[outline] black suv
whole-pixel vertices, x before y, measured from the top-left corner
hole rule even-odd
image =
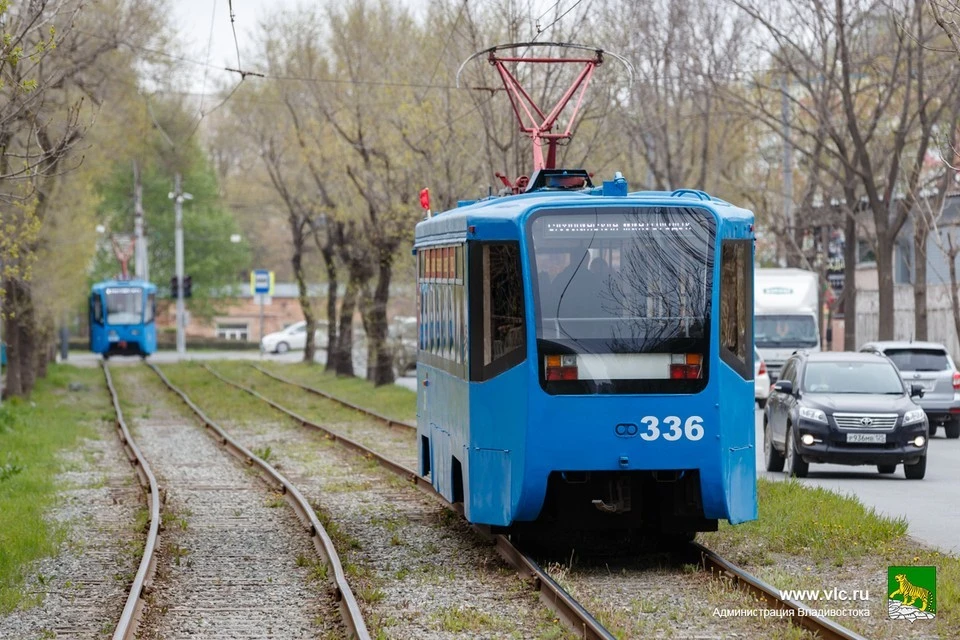
[[[792,476],[806,477],[810,463],[826,463],[856,465],[877,465],[879,473],[893,473],[902,462],[907,479],[921,479],[925,476],[928,427],[926,414],[912,399],[923,395],[922,386],[913,384],[908,393],[894,364],[883,355],[871,353],[827,352],[811,353],[799,352],[787,360],[769,398],[764,415],[764,451],[767,471],[785,471]]]

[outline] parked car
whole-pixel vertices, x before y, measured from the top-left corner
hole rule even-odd
[[[393,355],[396,375],[403,376],[409,371],[416,368],[418,346],[417,317],[395,316],[388,330],[388,342]]]
[[[761,411],[765,408],[770,392],[771,382],[769,374],[765,363],[758,350],[755,349],[755,359],[754,363],[755,373],[755,399]]]
[[[290,325],[278,332],[270,333],[263,337],[260,347],[262,351],[281,354],[285,353],[290,350],[301,350],[305,348],[307,335],[306,330],[306,321],[301,321]],[[321,339],[323,335],[320,329],[315,330],[315,344],[319,346]]]
[[[880,353],[891,359],[899,371],[902,378],[907,385],[921,384],[925,393],[917,402],[926,412],[930,428],[930,436],[934,436],[939,426],[943,426],[947,438],[960,438],[960,372],[943,344],[927,342],[884,341],[867,343],[859,351]]]
[[[764,450],[767,471],[783,471],[798,477],[806,477],[810,462],[855,465],[876,465],[880,473],[894,473],[898,464],[903,464],[907,479],[922,479],[925,474],[928,439],[928,423],[924,410],[913,401],[923,393],[920,384],[915,384],[908,390],[891,360],[877,353],[825,352],[814,353],[798,352],[786,361],[780,379],[773,385],[764,416]]]

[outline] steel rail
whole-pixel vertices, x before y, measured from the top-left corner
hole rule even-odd
[[[739,587],[754,594],[776,608],[794,611],[789,617],[795,625],[818,632],[824,640],[867,640],[863,637],[828,618],[812,615],[812,609],[797,601],[779,598],[778,590],[716,554],[699,543],[693,542],[691,548],[694,555],[700,557],[703,568],[717,579],[729,578]],[[428,490],[449,505],[447,501],[433,491],[432,484],[414,472],[328,429],[312,423],[307,419],[285,408],[256,392],[228,380],[204,364],[204,368],[221,380],[254,395],[277,409],[307,426],[315,428],[365,455],[374,457],[384,466],[401,475],[412,475],[417,485]],[[305,389],[346,405],[369,416],[394,424],[401,424],[377,413],[322,392],[316,391],[271,373],[253,364],[255,369],[272,378]],[[515,558],[530,560],[510,545]],[[506,548],[501,548],[498,538],[498,549],[502,556],[511,552]],[[526,575],[538,576],[538,570],[531,569]],[[514,566],[524,573],[513,560],[507,560]],[[575,613],[570,613],[571,618],[575,620]],[[571,598],[573,605],[580,606]],[[572,619],[564,616],[568,622]]]
[[[132,437],[124,419],[116,390],[113,383],[108,364],[102,359],[101,364],[116,416],[115,424],[121,444],[128,459],[135,470],[139,482],[145,490],[150,513],[149,527],[140,564],[131,585],[125,605],[113,635],[113,640],[131,640],[135,635],[144,603],[144,594],[150,589],[156,566],[157,541],[160,522],[160,494],[156,479],[149,465],[141,453]]]
[[[792,611],[788,617],[796,625],[815,632],[824,640],[867,640],[862,636],[842,626],[830,619],[813,615],[813,610],[799,601],[781,598],[777,589],[726,560],[697,542],[689,543],[700,555],[703,567],[718,579],[731,579],[736,586],[751,593],[775,608],[786,611]]]
[[[324,391],[283,377],[254,364],[250,365],[264,375],[289,385],[298,387],[306,391],[341,404],[357,411],[367,416],[373,417],[385,423],[388,427],[399,426],[415,431],[417,427],[415,423],[394,419],[348,401]]]
[[[475,527],[478,532],[494,541],[499,554],[524,578],[531,579],[541,601],[553,611],[584,640],[614,640],[615,636],[605,629],[594,617],[528,556],[519,551],[505,536],[492,534],[479,527]],[[450,509],[463,516],[462,512],[434,489],[431,482],[414,471],[361,444],[292,411],[252,389],[224,377],[207,365],[201,364],[204,369],[226,384],[243,391],[257,398],[306,427],[319,431],[326,437],[359,454],[378,463],[387,470],[406,479]],[[389,420],[376,413],[355,405],[349,406],[370,416],[383,420]]]
[[[339,557],[332,541],[313,509],[299,490],[271,465],[257,456],[234,439],[215,423],[180,389],[173,384],[157,366],[151,363],[146,363],[172,392],[178,396],[195,414],[226,450],[246,464],[256,466],[268,483],[280,491],[305,525],[318,554],[332,570],[335,595],[348,636],[360,640],[371,640],[370,635],[355,597],[346,579]]]

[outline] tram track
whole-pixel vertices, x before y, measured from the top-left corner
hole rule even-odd
[[[491,535],[479,528],[475,529],[494,543],[499,554],[521,577],[533,583],[541,601],[582,638],[589,640],[611,640],[616,637],[599,622],[573,597],[562,588],[535,560],[518,549],[503,535]],[[266,403],[303,426],[319,432],[328,438],[356,453],[374,461],[382,467],[416,486],[450,510],[462,515],[462,511],[449,502],[434,490],[430,481],[409,468],[348,437],[315,422],[285,407],[250,388],[228,379],[204,364],[203,368],[225,384],[245,392]],[[410,425],[384,416],[326,394],[319,393],[325,397],[378,420],[389,426],[400,425],[409,429]],[[258,367],[254,368],[266,373]]]
[[[259,398],[250,398],[244,390],[226,385],[199,367],[171,369],[167,377],[192,394],[207,416],[213,416],[250,446],[270,447],[278,462],[311,500],[316,509],[338,525],[341,555],[351,569],[351,584],[358,595],[373,632],[392,638],[457,638],[470,631],[473,637],[612,637],[604,634],[572,634],[550,610],[537,602],[537,594],[497,554],[491,538],[480,535],[444,503],[421,491],[411,491],[408,483],[414,476],[385,474],[375,456],[359,456],[327,433],[304,429],[301,419],[274,421],[275,410]],[[548,575],[535,569],[526,575],[553,582]]]
[[[192,418],[180,419],[158,397],[136,384],[140,366],[125,374],[133,403],[148,407],[140,417],[136,445],[121,411],[119,395],[106,362],[103,366],[118,418],[118,433],[141,480],[150,487],[151,524],[140,568],[132,584],[124,612],[113,639],[185,637],[200,634],[209,637],[315,637],[318,632],[359,639],[370,637],[329,536],[297,488],[265,461],[204,420],[206,436],[201,434]],[[315,578],[310,566],[327,567],[321,573],[332,585],[319,600],[310,582]],[[286,512],[273,507],[290,504],[300,523]],[[240,466],[216,451],[220,449],[229,452]],[[157,476],[166,489],[162,494],[157,488]],[[307,537],[293,533],[306,528]],[[249,471],[260,477],[255,482]]]
[[[810,607],[798,601],[781,598],[778,590],[699,543],[693,541],[680,554],[695,557],[702,571],[715,579],[728,582],[771,609],[783,612],[785,618],[798,627],[809,630],[825,640],[866,640],[863,636],[825,617],[816,615]],[[415,472],[364,446],[309,420],[261,394],[225,378],[204,363],[204,368],[220,380],[253,395],[307,427],[318,430],[358,453],[372,458],[389,470],[407,479],[453,508],[443,497],[435,493],[429,481]],[[530,558],[532,566],[522,569],[507,559],[521,574],[532,576],[538,583],[542,599],[549,602],[551,597],[568,599],[576,608],[567,608],[557,613],[580,632],[583,621],[578,617],[577,608],[585,613],[584,608]],[[398,427],[416,430],[415,425],[388,417],[313,387],[285,378],[256,365],[250,365],[253,369],[272,379],[338,403],[391,427]],[[527,557],[502,536],[497,536],[497,549],[505,556],[515,553],[514,560]],[[605,635],[583,637],[613,637],[593,617],[589,617]],[[549,580],[550,584],[542,582],[541,574]],[[501,538],[505,544],[501,547]]]
[[[134,468],[139,482],[145,491],[149,513],[149,523],[141,561],[130,588],[124,608],[113,635],[113,640],[128,640],[134,637],[144,605],[144,597],[151,584],[156,568],[156,555],[160,522],[160,494],[158,484],[150,466],[140,451],[132,437],[124,417],[110,371],[106,361],[101,361],[102,368],[115,413],[115,424],[120,442],[131,464]]]

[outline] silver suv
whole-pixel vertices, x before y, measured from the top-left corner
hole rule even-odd
[[[918,384],[922,385],[924,393],[922,397],[915,400],[924,410],[927,415],[930,427],[930,437],[935,434],[939,426],[943,426],[947,438],[960,438],[960,373],[943,344],[928,342],[882,341],[868,343],[862,346],[860,351],[880,353],[890,358],[898,369],[902,378],[907,385]]]

